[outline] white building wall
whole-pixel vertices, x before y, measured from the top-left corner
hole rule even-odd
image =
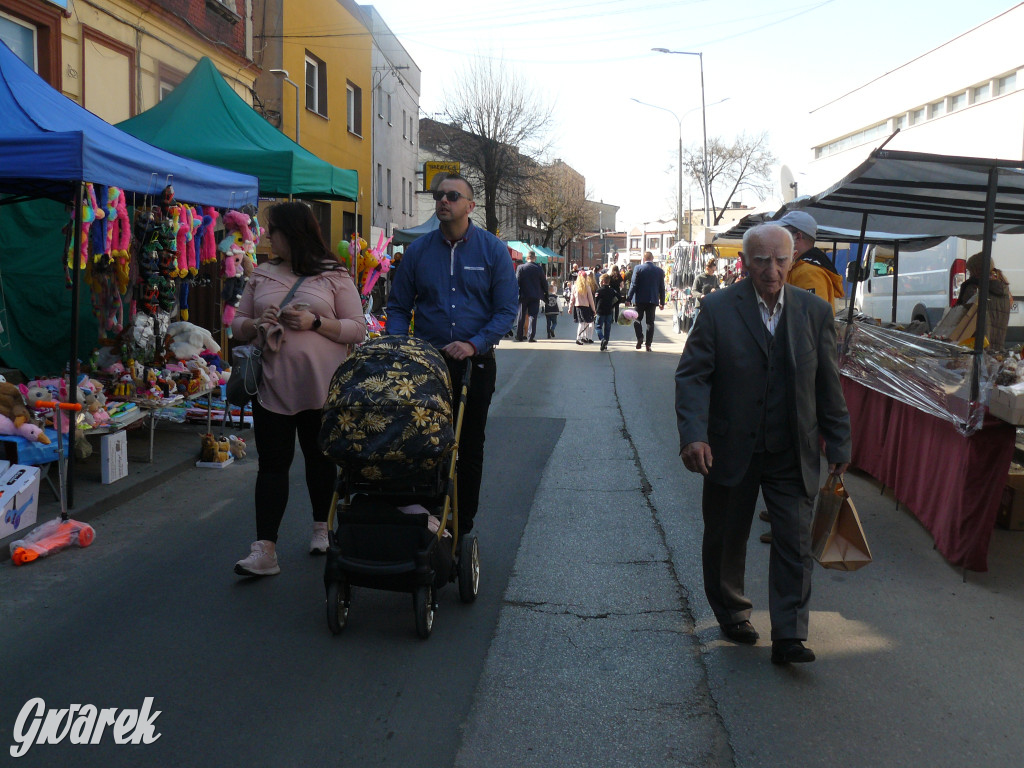
[[[840,95],[810,113],[812,139],[819,148],[886,121],[886,126],[869,137],[851,141],[849,146],[828,156],[811,157],[798,180],[800,195],[819,193],[857,166],[893,132],[902,117],[902,131],[886,145],[888,149],[1017,160],[1024,159],[1024,50],[1019,43],[1024,37],[1024,4],[1020,4],[983,24],[844,95]],[[1016,73],[1014,89],[1003,95],[995,94],[998,79]],[[946,113],[927,120],[930,105],[943,99]],[[966,106],[951,112],[953,95],[967,93]],[[989,97],[975,101],[973,89],[988,83]],[[923,107],[926,120],[911,125],[911,115]]]

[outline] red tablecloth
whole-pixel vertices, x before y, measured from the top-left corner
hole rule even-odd
[[[874,391],[843,376],[841,380],[851,418],[852,434],[852,464],[867,472],[893,490],[895,497],[913,513],[933,536],[937,548],[951,564],[975,571],[987,571],[987,551],[1014,450],[1016,427],[987,415],[982,429],[968,437],[961,436],[952,424]]]

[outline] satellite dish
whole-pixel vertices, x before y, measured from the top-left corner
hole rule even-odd
[[[787,203],[793,200],[797,195],[797,184],[795,181],[793,173],[787,165],[782,165],[780,171],[780,182],[781,194],[783,202]]]

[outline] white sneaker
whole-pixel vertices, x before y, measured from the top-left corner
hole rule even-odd
[[[326,522],[314,522],[313,527],[313,532],[309,548],[310,554],[325,554],[329,548],[328,531],[328,526]]]
[[[254,541],[251,546],[251,551],[249,555],[236,563],[234,569],[236,574],[247,576],[257,576],[276,575],[280,573],[276,551],[268,551],[263,541]]]

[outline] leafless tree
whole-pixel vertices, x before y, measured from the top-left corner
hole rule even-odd
[[[709,208],[713,213],[713,224],[717,225],[735,195],[742,191],[751,191],[762,201],[771,191],[771,169],[777,161],[769,146],[767,132],[754,136],[748,136],[742,132],[729,146],[719,137],[709,138],[707,147],[709,188]],[[684,151],[683,164],[684,172],[703,188],[703,147],[699,145]],[[715,189],[724,193],[724,201],[720,206],[715,203]]]
[[[548,148],[548,132],[552,123],[553,109],[507,63],[490,58],[478,57],[455,79],[453,89],[445,94],[445,111],[452,125],[462,130],[454,133],[446,151],[450,158],[465,164],[467,176],[483,189],[486,229],[497,234],[500,223],[498,212],[499,200],[512,203],[526,191],[539,159]]]
[[[533,179],[524,200],[536,221],[535,226],[544,233],[541,245],[563,252],[566,245],[588,227],[588,213],[584,177],[562,161],[557,160],[548,165],[540,167]]]

